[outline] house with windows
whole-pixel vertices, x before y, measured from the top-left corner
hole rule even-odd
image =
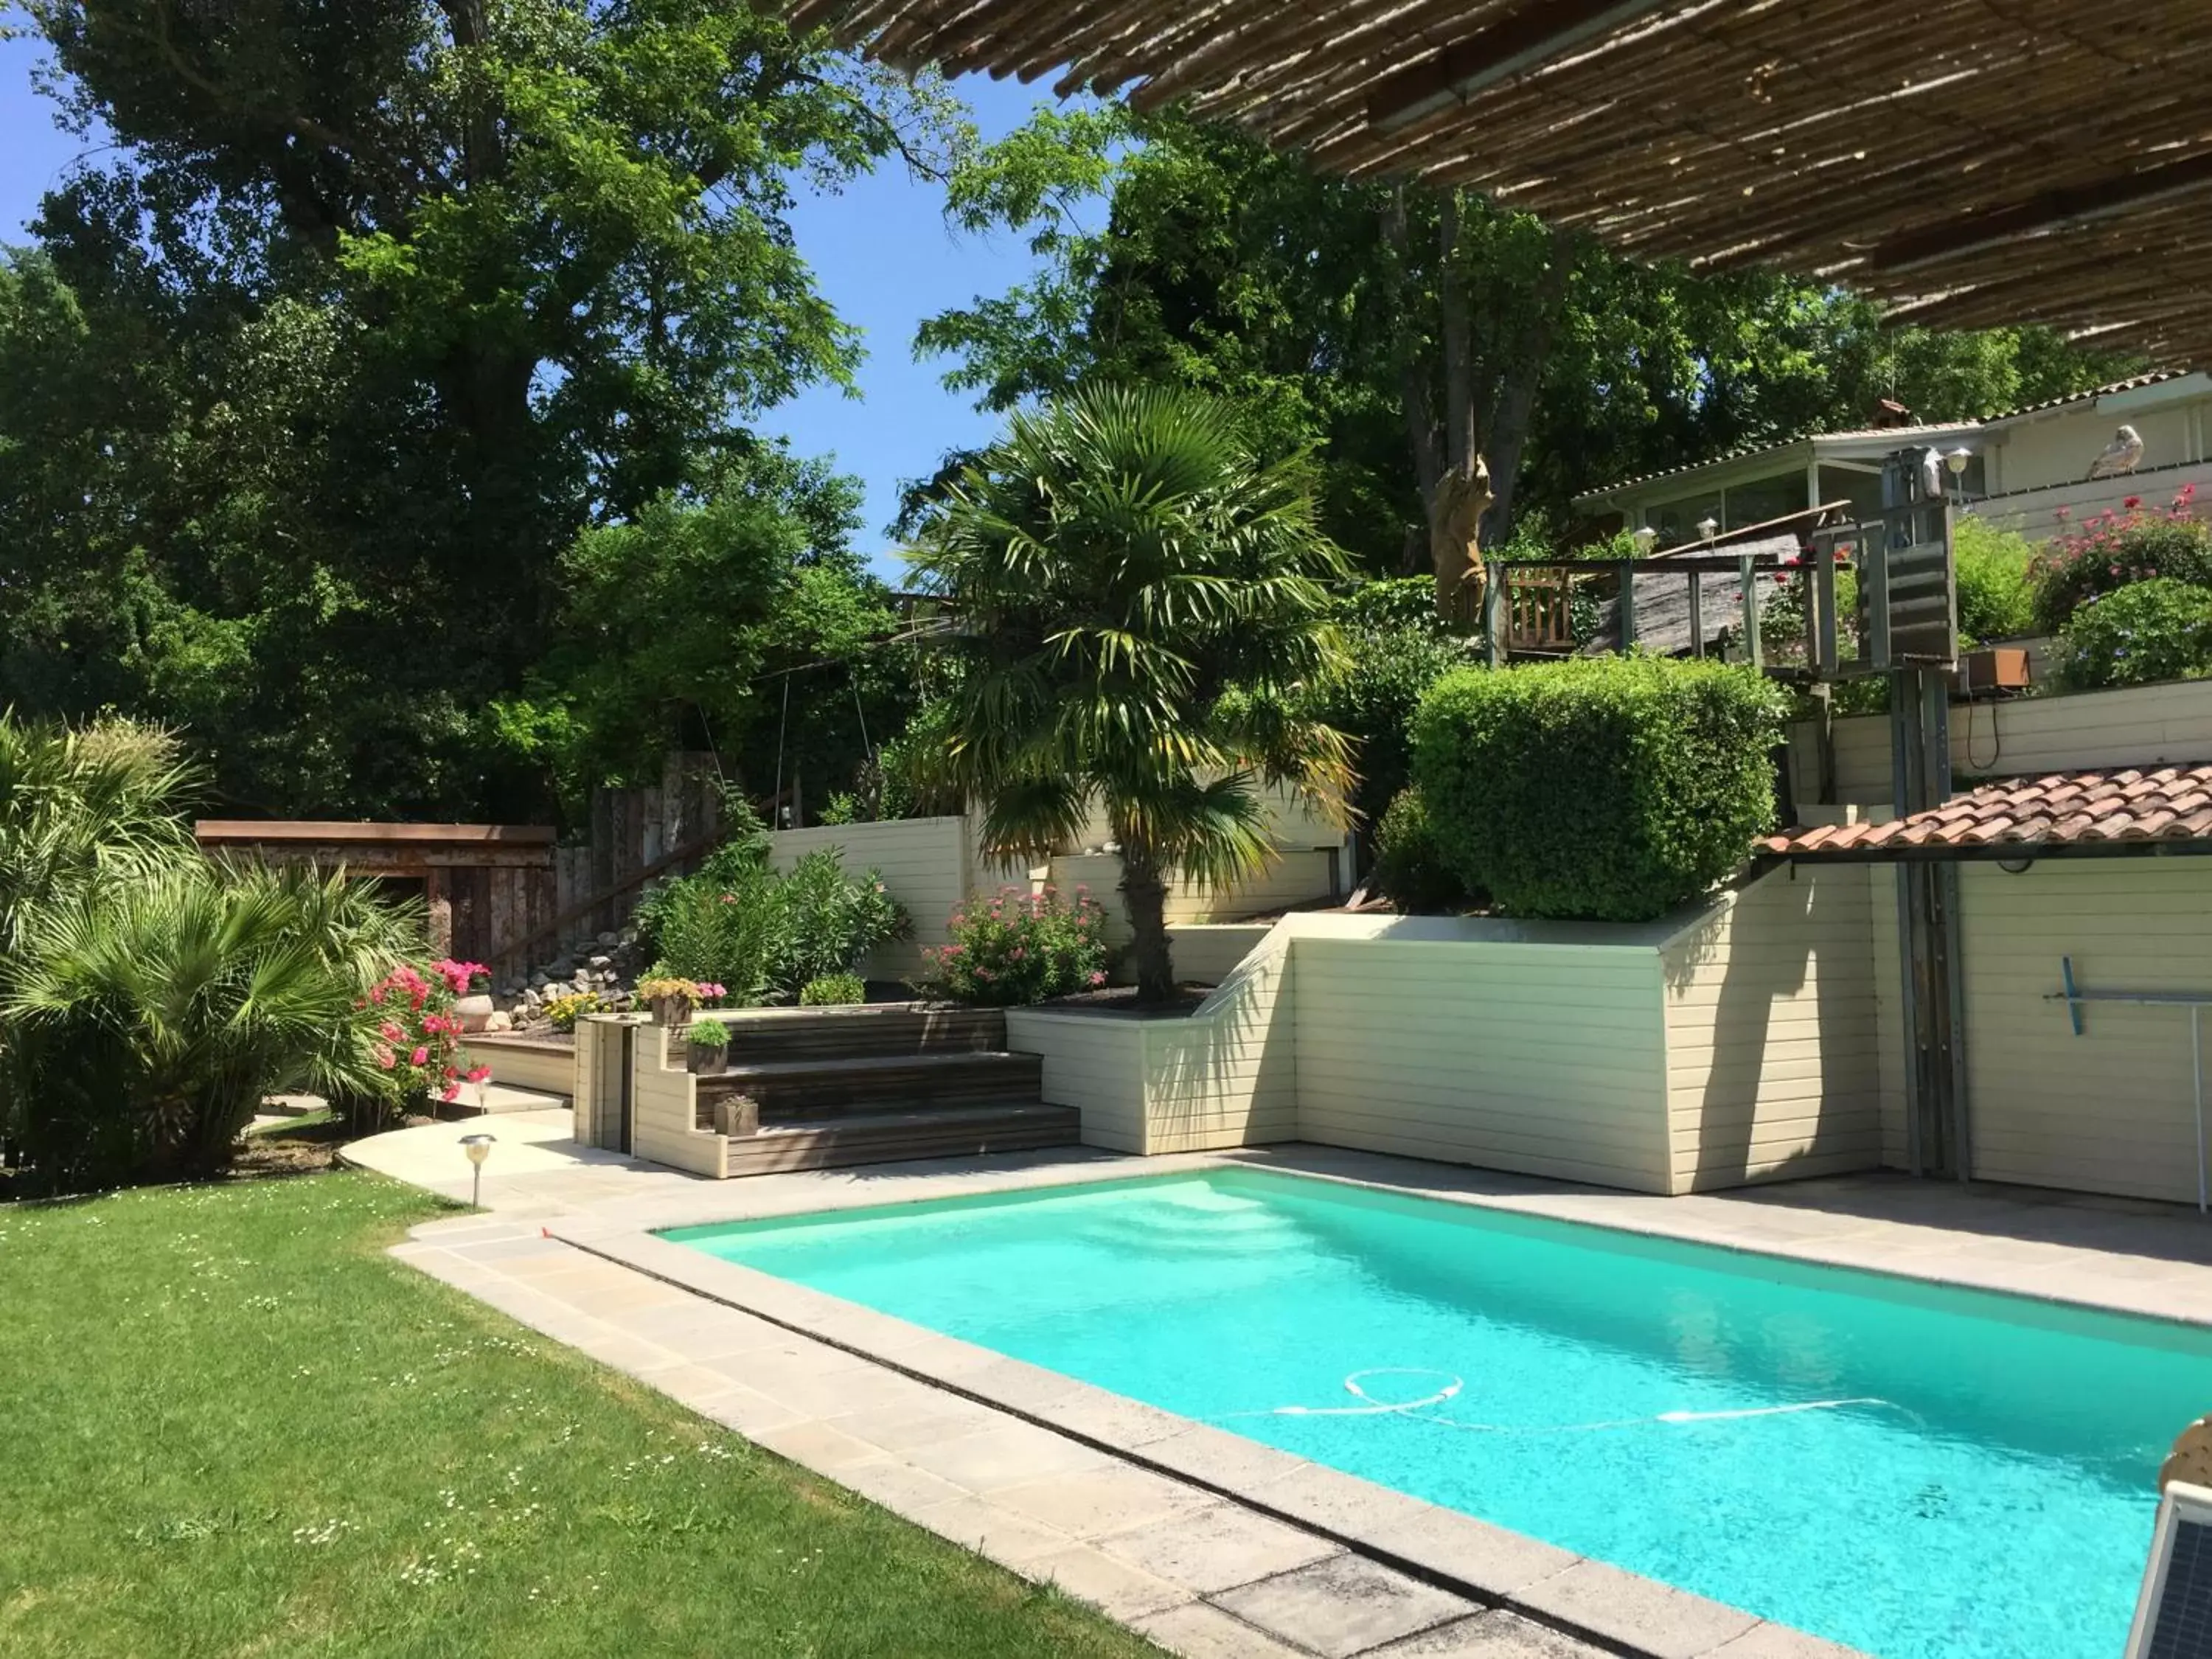
[[[1927,447],[1948,457],[1965,451],[1955,488],[1976,514],[2036,540],[2135,495],[2162,505],[2189,483],[2212,484],[2212,374],[2160,371],[1984,419],[1919,424],[1909,421],[1813,435],[1607,484],[1577,497],[1577,507],[1595,520],[1656,531],[1662,547],[1695,540],[1699,522],[1711,518],[1724,533],[1840,500],[1869,514],[1880,507],[1882,459],[1902,447]],[[2089,469],[2124,424],[2142,440],[2142,453],[2133,471],[2092,480]]]

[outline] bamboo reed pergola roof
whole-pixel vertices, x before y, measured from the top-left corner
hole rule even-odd
[[[1861,288],[1929,325],[1970,327],[2038,320],[2172,362],[2212,361],[2212,3],[2147,0],[2126,8],[2063,0],[792,0],[792,15],[895,66],[1056,78],[1056,93],[1124,91],[1140,109],[1178,100],[1346,176],[1401,177],[1475,189],[1644,258],[1678,258],[1705,270],[1759,262]]]

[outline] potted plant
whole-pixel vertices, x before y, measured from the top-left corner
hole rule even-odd
[[[713,1074],[723,1071],[730,1035],[726,1025],[718,1021],[697,1020],[684,1029],[684,1036],[687,1045],[687,1068],[695,1074]]]
[[[693,1008],[700,1000],[697,986],[689,979],[669,976],[649,976],[641,979],[635,988],[637,997],[649,1007],[655,1023],[673,1028],[688,1024]]]

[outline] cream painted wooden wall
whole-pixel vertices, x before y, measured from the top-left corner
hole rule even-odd
[[[637,1158],[717,1178],[726,1176],[726,1141],[721,1135],[696,1127],[696,1079],[680,1065],[670,1066],[666,1051],[671,1028],[648,1024],[636,1028],[632,1085],[632,1149]]]
[[[1007,1015],[1009,1048],[1043,1055],[1042,1098],[1081,1109],[1085,1144],[1142,1155],[1261,1145],[1299,1138],[1289,934],[1279,931],[1267,936],[1237,964],[1199,1011],[1189,1018],[1140,1021],[1059,1011],[1012,1009]]]
[[[1706,1190],[1767,1180],[1874,1168],[1882,1155],[1880,1042],[1869,866],[1778,869],[1724,896],[1664,946],[1668,1103],[1673,1190]]]
[[[916,975],[922,966],[921,949],[947,942],[950,913],[969,894],[971,872],[969,825],[965,817],[950,816],[775,831],[770,836],[770,861],[778,871],[787,871],[802,855],[823,848],[838,849],[843,866],[854,875],[872,867],[880,870],[888,892],[907,908],[914,924],[912,938],[879,948],[862,968],[866,977],[900,980]]]
[[[1952,766],[1960,777],[2033,775],[2063,769],[2137,768],[2212,762],[2212,681],[2196,681],[2000,702],[1954,705],[1951,711]],[[1839,803],[1866,805],[1888,802],[1893,793],[1887,716],[1858,716],[1835,721],[1837,798]],[[1807,804],[1816,799],[1816,757],[1811,726],[1801,723],[1790,730],[1790,755],[1794,798]]]
[[[1297,1123],[1300,1139],[1657,1192],[1672,1182],[1660,964],[1656,937],[1615,930],[1631,941],[1619,945],[1522,942],[1474,937],[1480,925],[1407,918],[1366,938],[1301,935],[1294,946]]]
[[[1961,869],[1961,914],[1969,1115],[1973,1175],[1983,1179],[2192,1202],[2197,1193],[2189,1022],[2185,1010],[2091,1004],[2085,1010],[2085,1035],[2075,1037],[2063,1005],[2044,1000],[2060,988],[2060,957],[2070,955],[2079,988],[2212,993],[2212,860],[2197,857],[2041,862],[2016,875],[1989,864]]]

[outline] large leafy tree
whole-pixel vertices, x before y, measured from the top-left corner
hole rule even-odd
[[[1005,852],[1042,852],[1079,830],[1091,800],[1101,802],[1119,848],[1140,1000],[1167,1001],[1176,988],[1163,906],[1171,870],[1216,886],[1251,873],[1270,856],[1258,781],[1288,782],[1340,817],[1350,775],[1345,737],[1304,711],[1304,690],[1340,665],[1328,586],[1345,572],[1342,554],[1321,532],[1304,458],[1263,459],[1234,405],[1187,390],[1097,386],[1012,419],[1006,435],[966,468],[922,530],[917,556],[926,583],[949,604],[964,660],[936,722],[935,772],[984,806],[987,840]]]
[[[951,358],[947,381],[1001,410],[1098,378],[1170,380],[1231,395],[1252,407],[1264,442],[1317,446],[1325,526],[1370,571],[1435,572],[1451,586],[1530,509],[1565,527],[1574,495],[1615,477],[1863,419],[1887,397],[1932,418],[1985,412],[2095,382],[2117,365],[2033,331],[1949,336],[1884,326],[1876,308],[1852,296],[1756,271],[1703,280],[1679,269],[1642,267],[1479,199],[1330,178],[1224,128],[1106,106],[1048,114],[955,169],[948,211],[963,227],[1020,227],[1044,263],[1033,280],[927,320],[917,348]]]
[[[915,704],[913,653],[895,645],[899,626],[887,589],[867,572],[847,540],[857,515],[858,489],[819,463],[795,461],[780,447],[764,445],[725,457],[700,486],[666,492],[624,520],[587,527],[559,559],[561,599],[549,650],[520,695],[496,705],[503,738],[518,750],[538,757],[574,799],[588,783],[654,778],[670,744],[713,753],[757,796],[795,782],[814,799],[852,787],[871,763],[874,744],[901,729]]]
[[[236,805],[296,812],[511,812],[543,807],[544,778],[488,711],[538,666],[560,614],[558,556],[587,526],[629,521],[752,447],[747,419],[809,381],[847,380],[857,343],[815,288],[785,218],[796,179],[834,183],[895,153],[937,165],[964,131],[939,90],[877,76],[747,7],[684,0],[374,0],[335,8],[297,0],[30,0],[65,110],[116,141],[46,200],[34,249],[0,266],[0,697],[68,712],[112,703],[175,719],[214,756],[217,791]]]

